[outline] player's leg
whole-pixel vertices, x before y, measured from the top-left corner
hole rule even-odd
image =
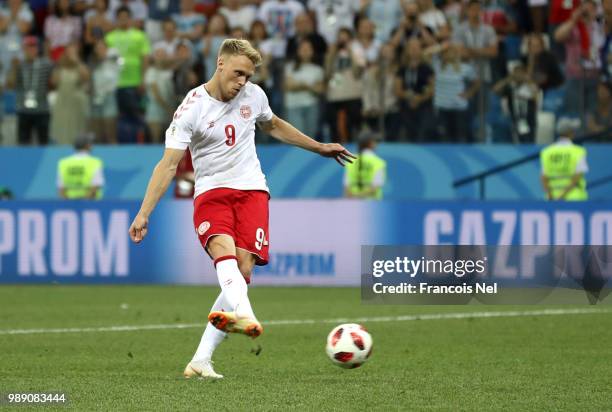
[[[247,284],[239,268],[233,237],[220,235],[211,237],[208,241],[207,248],[208,252],[214,260],[218,278],[224,298],[229,305],[230,311],[212,311],[209,315],[209,321],[217,328],[226,332],[234,332],[243,333],[254,338],[260,335],[263,329],[255,317],[247,293]]]
[[[235,247],[237,259],[237,268],[243,279],[242,285],[249,284],[254,264],[266,264],[268,260],[268,243],[267,239],[268,221],[268,192],[256,191],[245,191],[235,205],[234,212],[240,225],[235,227]],[[245,286],[243,298],[237,310],[239,320],[234,326],[240,326],[241,332],[256,338],[263,330],[261,326],[257,321],[248,298],[247,291]],[[225,328],[221,322],[231,318],[231,314],[217,313],[211,313],[209,320],[218,327]],[[246,320],[255,321],[249,324],[241,323],[240,317]]]
[[[218,280],[231,311],[236,312],[239,317],[245,317],[254,318],[247,294],[247,284],[239,268],[234,240],[228,236],[221,235],[219,236],[213,236],[208,242],[208,252],[214,260],[215,267],[217,272]]]
[[[215,350],[228,334],[218,329],[210,323],[207,323],[199,345],[191,361],[185,369],[184,374],[186,378],[198,377],[218,379],[223,378],[223,375],[217,374],[212,367],[212,357]],[[223,292],[221,292],[213,304],[212,311],[226,311],[230,308],[224,298]]]
[[[218,280],[230,310],[234,312],[246,295],[247,286],[238,268],[234,239],[235,235],[234,227],[235,221],[233,206],[236,201],[235,196],[239,196],[239,191],[228,189],[215,189],[204,193],[196,198],[194,204],[194,226],[199,238],[200,242],[214,262]]]

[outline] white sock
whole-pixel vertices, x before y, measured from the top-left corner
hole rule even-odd
[[[230,308],[230,311],[235,311],[237,316],[244,317],[255,318],[255,316],[248,297],[248,290],[247,285],[238,267],[237,259],[233,258],[217,261],[216,266],[218,279],[225,299]]]
[[[207,323],[206,327],[201,339],[200,343],[192,360],[193,361],[207,361],[211,359],[214,351],[223,340],[227,334],[213,326],[211,323]],[[217,311],[222,310],[226,311],[230,308],[224,298],[223,290],[217,298],[211,310],[212,311]]]

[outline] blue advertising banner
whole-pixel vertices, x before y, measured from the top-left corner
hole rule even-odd
[[[360,285],[360,249],[362,245],[441,245],[448,244],[471,245],[612,245],[612,203],[589,202],[579,203],[515,202],[369,202],[350,200],[272,200],[270,206],[270,264],[264,267],[256,267],[253,284],[284,285]],[[198,241],[192,219],[192,201],[162,201],[151,218],[148,237],[139,245],[131,244],[128,235],[128,228],[140,205],[137,201],[114,202],[0,202],[0,283],[153,283],[176,284],[217,284],[216,276],[210,260]]]

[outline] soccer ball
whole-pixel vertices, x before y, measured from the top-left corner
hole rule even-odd
[[[342,324],[335,327],[329,334],[327,338],[326,352],[331,361],[338,366],[349,369],[356,368],[362,365],[370,356],[372,352],[373,341],[371,336],[364,327],[358,324]]]

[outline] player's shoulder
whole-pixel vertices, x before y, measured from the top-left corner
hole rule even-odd
[[[173,117],[173,120],[178,120],[185,117],[192,119],[193,113],[199,113],[207,101],[206,96],[206,92],[204,89],[203,84],[197,87],[190,90],[185,96],[178,108],[177,108]],[[188,115],[190,112],[192,115]]]
[[[268,99],[264,91],[259,85],[249,82],[247,82],[245,86],[246,96],[248,97],[252,97],[258,100],[264,99]]]
[[[194,101],[203,101],[206,99],[202,99],[206,96],[206,92],[202,83],[200,85],[192,89],[187,92],[184,98],[184,100],[188,100],[190,99]]]

